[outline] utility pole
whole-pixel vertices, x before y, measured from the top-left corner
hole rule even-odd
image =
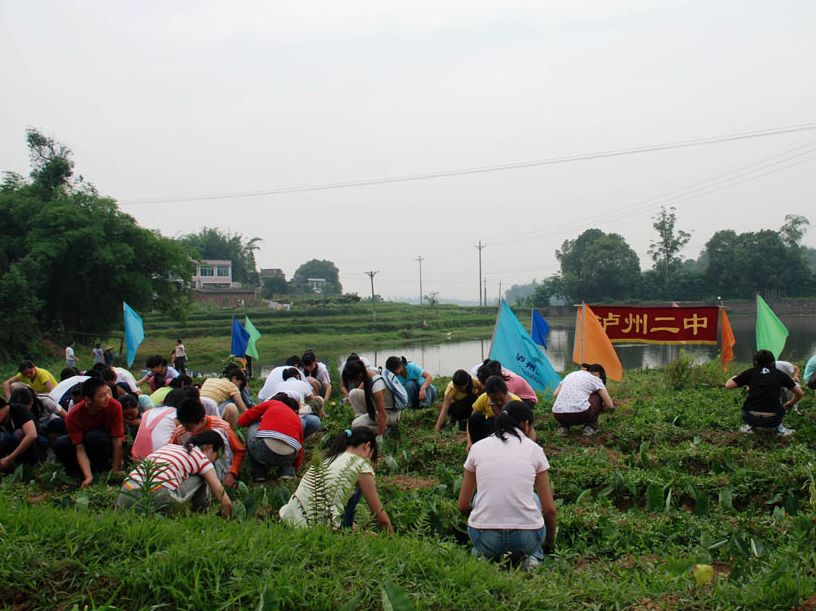
[[[379,271],[369,271],[364,273],[369,276],[371,283],[372,308],[373,319],[376,320],[375,296],[374,287],[374,277]]]
[[[478,277],[479,299],[479,305],[482,306],[486,302],[486,298],[483,298],[482,291],[482,251],[487,245],[482,243],[480,239],[478,243],[475,247],[478,251],[479,276]]]
[[[420,297],[419,301],[419,305],[422,306],[423,302],[423,296],[422,273],[422,265],[423,257],[419,255],[416,259],[419,263],[419,282],[420,292],[419,297]]]

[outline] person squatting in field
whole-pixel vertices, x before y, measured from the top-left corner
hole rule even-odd
[[[298,527],[319,524],[330,525],[333,529],[353,527],[356,507],[361,497],[365,499],[373,516],[382,530],[393,533],[393,526],[377,492],[372,463],[377,461],[378,447],[375,435],[368,427],[353,427],[339,433],[328,450],[320,467],[311,466],[301,480],[294,494],[278,512],[283,522]],[[320,492],[319,497],[315,499],[315,492]],[[325,490],[317,491],[318,485]],[[325,498],[323,504],[318,498]]]
[[[555,419],[558,425],[556,433],[562,436],[568,435],[572,426],[583,426],[582,432],[584,436],[593,436],[599,431],[598,420],[601,411],[611,411],[614,406],[613,402],[605,386],[606,376],[604,368],[598,364],[591,364],[580,370],[567,374],[555,390],[553,395],[555,399],[552,410]]]
[[[221,515],[227,518],[232,512],[232,502],[220,481],[213,465],[224,445],[223,438],[214,430],[205,430],[191,437],[184,445],[168,444],[151,453],[130,472],[124,482],[116,502],[116,508],[129,509],[147,497],[157,511],[167,511],[190,500],[193,511],[202,511],[209,506],[208,490],[221,506]],[[149,495],[143,493],[145,486],[150,486]]]
[[[725,384],[725,388],[730,389],[748,386],[748,392],[742,408],[742,413],[744,424],[741,428],[742,432],[750,433],[757,429],[775,429],[778,435],[785,436],[793,434],[795,430],[784,427],[782,423],[786,411],[792,408],[804,395],[802,389],[785,373],[776,368],[774,354],[767,350],[759,350],[752,361],[754,366],[729,379]],[[792,392],[792,398],[783,405],[780,399],[780,391],[784,388]]]
[[[519,557],[526,569],[536,568],[546,551],[553,549],[556,530],[556,509],[552,494],[548,473],[550,466],[542,448],[535,441],[532,408],[518,400],[512,400],[496,415],[494,429],[490,435],[472,445],[464,465],[464,473],[457,504],[459,511],[468,515],[468,532],[473,548],[473,554],[493,559],[509,554]]]

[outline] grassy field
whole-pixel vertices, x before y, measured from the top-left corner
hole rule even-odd
[[[813,449],[816,438],[816,403],[811,392],[801,404],[804,415],[790,414],[785,423],[798,431],[790,438],[738,434],[741,392],[722,389],[725,375],[713,365],[695,366],[681,360],[666,369],[627,373],[624,383],[609,385],[619,409],[601,421],[602,433],[594,438],[557,438],[547,401],[536,410],[539,439],[550,461],[559,522],[556,551],[534,575],[473,559],[468,552],[465,520],[454,508],[465,454],[462,435],[452,430],[433,434],[434,410],[404,413],[398,434],[387,438],[385,454],[376,467],[379,490],[398,533],[394,536],[377,535],[364,503],[358,511],[358,532],[341,534],[319,529],[295,532],[278,523],[275,510],[287,499],[295,483],[239,487],[235,518],[227,522],[211,516],[143,517],[111,511],[117,488],[100,482],[82,493],[67,483],[55,465],[41,466],[28,484],[8,477],[0,484],[0,544],[11,552],[0,566],[0,599],[6,607],[24,609],[80,606],[146,608],[161,605],[182,608],[234,608],[257,606],[263,591],[266,608],[381,608],[382,584],[393,581],[416,607],[432,609],[489,608],[777,609],[813,608],[816,601],[816,468]],[[348,424],[351,410],[334,405],[323,437],[308,444],[309,452]],[[699,585],[690,572],[695,564],[712,565],[715,578]]]

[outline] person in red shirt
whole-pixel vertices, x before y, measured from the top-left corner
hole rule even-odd
[[[293,479],[303,459],[304,430],[298,413],[299,403],[284,393],[278,393],[269,400],[252,407],[239,417],[238,424],[243,427],[248,427],[246,435],[251,474],[254,481],[265,481],[270,467],[278,467],[281,479]]]
[[[53,445],[54,452],[69,474],[80,473],[83,478],[80,485],[83,489],[93,483],[93,473],[110,470],[117,471],[121,470],[124,435],[122,407],[118,401],[112,398],[110,387],[100,378],[92,378],[83,383],[81,389],[82,400],[71,408],[64,420],[68,434],[57,438]]]

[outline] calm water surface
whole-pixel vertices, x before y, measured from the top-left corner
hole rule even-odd
[[[373,350],[357,352],[375,364],[382,366],[390,355],[402,356],[421,365],[433,375],[450,375],[458,368],[467,369],[487,358],[490,348],[490,338],[428,345],[387,346]],[[682,349],[698,362],[718,358],[719,346],[700,345],[616,344],[615,347],[625,370],[660,367],[676,359]],[[816,317],[800,317],[786,323],[790,334],[781,358],[801,363],[816,353]],[[570,368],[570,364],[574,339],[574,327],[551,328],[547,356],[555,368],[560,371]],[[736,340],[734,360],[749,363],[755,352],[755,321],[753,317],[730,319]],[[335,371],[340,365],[342,359],[335,365]]]

